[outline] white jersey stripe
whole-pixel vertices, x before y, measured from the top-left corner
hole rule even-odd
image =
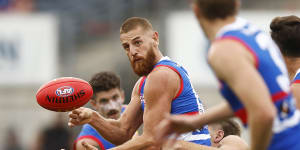
[[[197,134],[193,135],[192,132],[187,132],[189,133],[182,134],[177,138],[178,140],[189,141],[205,140],[210,139],[210,134]]]
[[[273,132],[275,133],[279,133],[285,130],[298,124],[299,124],[300,120],[300,111],[298,110],[295,111],[293,116],[289,118],[284,120],[285,121],[280,121],[278,117],[274,120],[273,125]]]
[[[296,77],[300,72],[300,68],[299,68],[296,73],[293,79],[297,78]]]

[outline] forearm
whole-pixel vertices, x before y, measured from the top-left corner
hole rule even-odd
[[[153,138],[146,136],[148,137],[141,135],[143,136],[139,136],[132,139],[123,144],[109,150],[144,150],[149,148],[151,147],[152,149],[154,145],[155,147],[155,144]]]
[[[127,130],[121,127],[121,123],[117,120],[110,119],[106,119],[99,115],[98,113],[94,112],[92,115],[92,120],[89,124],[93,126],[103,137],[112,143],[116,145],[119,145],[125,142],[131,138]]]
[[[197,128],[202,127],[204,125],[213,123],[229,118],[234,116],[234,114],[232,110],[229,105],[225,102],[222,102],[222,103],[210,109],[209,109],[204,113],[200,115],[202,117],[199,117],[196,119],[194,124],[196,129]]]
[[[257,113],[255,114],[257,115],[248,116],[250,129],[251,131],[251,150],[263,150],[267,149],[269,143],[272,135],[272,127],[273,121],[272,117],[262,117],[265,116]]]

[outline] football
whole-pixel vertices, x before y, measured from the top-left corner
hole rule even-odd
[[[40,87],[36,94],[36,99],[39,105],[46,109],[53,111],[62,112],[70,111],[80,107],[86,104],[90,99],[93,94],[93,92],[92,88],[89,83],[81,79],[72,77],[64,77],[62,78],[58,78],[51,81],[45,84]]]

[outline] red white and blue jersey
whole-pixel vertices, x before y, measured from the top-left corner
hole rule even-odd
[[[154,70],[155,69],[159,67],[167,67],[171,69],[176,72],[179,76],[181,81],[181,84],[180,89],[176,96],[172,101],[171,106],[171,114],[177,114],[195,115],[200,113],[200,114],[204,112],[204,109],[202,104],[192,85],[187,72],[184,68],[173,61],[171,61],[168,57],[164,57],[154,66]],[[206,126],[201,130],[197,130],[193,132],[183,134],[178,138],[181,140],[187,141],[199,144],[211,146],[209,132],[207,128],[207,126]],[[139,89],[142,111],[146,106],[147,108],[147,104],[145,104],[144,97],[144,87],[146,83],[148,77],[144,76],[141,81],[139,87]]]
[[[246,48],[254,57],[257,70],[263,79],[272,97],[272,100],[277,109],[277,116],[274,121],[273,126],[273,137],[268,149],[271,150],[281,150],[285,149],[292,150],[300,150],[300,145],[299,141],[300,137],[300,114],[293,104],[294,99],[290,91],[290,84],[287,71],[283,59],[279,50],[275,43],[272,40],[269,35],[263,32],[253,25],[244,19],[238,18],[234,23],[224,27],[218,32],[216,40],[220,40],[229,39],[238,42]],[[243,105],[239,99],[226,83],[220,79],[221,87],[220,91],[226,99],[235,113],[235,115],[241,119],[245,126],[247,126],[247,114]],[[229,51],[231,49],[223,49]],[[248,87],[252,89],[256,87]]]
[[[297,71],[295,76],[292,82],[292,84],[300,84],[300,69],[299,67],[298,71]]]
[[[77,141],[81,140],[82,139],[90,139],[94,141],[99,145],[100,149],[100,150],[104,150],[109,149],[115,147],[115,145],[111,143],[101,136],[97,131],[97,130],[90,125],[88,124],[84,124],[82,128],[80,133],[74,143],[74,150],[76,150],[76,145]],[[126,107],[122,107],[121,113],[122,112],[124,112],[125,108]]]

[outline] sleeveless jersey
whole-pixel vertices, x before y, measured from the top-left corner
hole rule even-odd
[[[278,48],[269,36],[245,20],[240,18],[238,18],[235,22],[222,28],[217,35],[217,40],[229,39],[240,43],[254,56],[256,68],[263,79],[272,97],[272,100],[277,110],[277,115],[273,124],[273,136],[268,149],[271,150],[281,150],[285,149],[294,150],[300,150],[300,143],[296,140],[300,138],[300,114],[293,104],[294,99],[290,91],[290,84],[287,71],[282,57]],[[220,90],[222,94],[228,102],[235,113],[235,115],[241,119],[245,126],[247,126],[247,113],[242,103],[230,88],[224,81],[220,80],[221,86]],[[229,51],[229,49],[223,49]]]
[[[192,85],[187,72],[183,67],[172,61],[167,57],[163,57],[154,67],[154,69],[162,66],[167,67],[171,69],[176,72],[179,76],[181,81],[181,86],[179,91],[176,96],[173,100],[171,104],[171,114],[180,114],[195,115],[204,112],[204,109],[202,104]],[[181,140],[187,141],[191,142],[204,145],[211,145],[210,142],[210,136],[206,125],[203,129],[194,131],[189,133],[183,134],[178,138]],[[147,107],[147,104],[145,104],[144,97],[144,87],[146,83],[148,77],[144,76],[141,81],[139,86],[139,90],[142,110],[146,107]]]
[[[297,83],[295,84],[300,84],[300,69],[299,67],[298,71],[297,71],[295,76],[292,82],[293,84]]]
[[[78,141],[82,139],[90,139],[94,141],[99,145],[100,149],[100,150],[104,150],[109,149],[115,147],[115,145],[111,143],[101,136],[97,131],[97,130],[90,125],[88,124],[84,124],[82,128],[80,133],[74,143],[74,150],[76,150],[76,145],[77,141]],[[121,113],[123,113],[125,109],[125,107],[122,107]]]

